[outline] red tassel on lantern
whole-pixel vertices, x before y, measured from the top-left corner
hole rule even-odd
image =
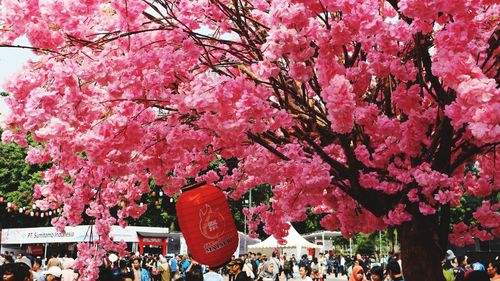
[[[179,224],[189,250],[194,259],[198,262],[213,267],[220,266],[227,262],[234,253],[238,245],[239,236],[226,198],[223,192],[217,188],[211,185],[205,185],[182,193],[178,199],[176,206]]]

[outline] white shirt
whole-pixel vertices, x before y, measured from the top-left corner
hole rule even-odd
[[[203,276],[203,280],[206,281],[223,281],[223,277],[219,274],[215,272],[210,271],[210,272],[205,273]]]
[[[312,278],[309,276],[305,276],[305,278],[301,278],[302,281],[312,281]]]

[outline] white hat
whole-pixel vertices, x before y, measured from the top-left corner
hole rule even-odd
[[[62,271],[60,267],[58,266],[53,266],[51,267],[46,271],[44,273],[46,276],[50,274],[50,275],[54,275],[56,277],[61,277],[62,273]]]
[[[109,261],[114,262],[116,262],[118,260],[118,256],[116,254],[112,253],[108,256]]]
[[[448,260],[452,260],[456,258],[456,257],[453,252],[452,250],[447,250],[446,255],[446,259]]]
[[[30,269],[32,268],[32,264],[30,259],[25,256],[24,256],[21,258],[16,260],[15,262],[18,263],[23,263],[27,265]]]

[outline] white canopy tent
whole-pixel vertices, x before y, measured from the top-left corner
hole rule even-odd
[[[278,243],[277,239],[271,236],[259,243],[252,245],[248,245],[248,250],[254,252],[260,252],[268,254],[272,252],[275,248],[279,248],[283,253],[290,254],[294,253],[298,259],[302,253],[307,253],[307,249],[311,248],[320,249],[322,248],[322,246],[311,243],[305,239],[295,230],[293,226],[290,226],[290,229],[288,231],[288,235],[284,239],[288,242],[283,245]]]

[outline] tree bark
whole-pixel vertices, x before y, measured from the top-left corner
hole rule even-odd
[[[446,249],[441,248],[437,223],[433,220],[432,216],[426,217],[419,215],[414,215],[413,220],[405,223],[398,227],[398,236],[401,247],[402,270],[406,281],[419,281],[424,280],[441,281],[445,281],[441,265]]]

